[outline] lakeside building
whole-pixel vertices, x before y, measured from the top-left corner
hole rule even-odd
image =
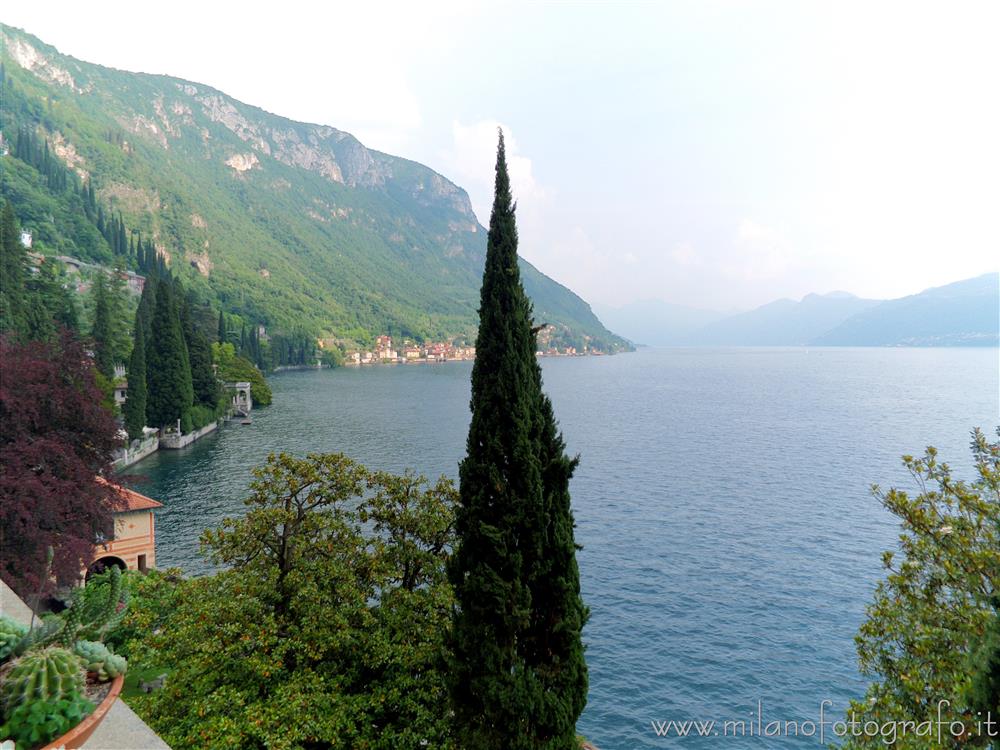
[[[110,539],[99,539],[95,546],[91,562],[86,571],[87,577],[112,567],[130,570],[146,571],[155,567],[155,510],[162,507],[161,503],[125,487],[119,486],[117,488],[124,506],[113,514],[113,531]]]

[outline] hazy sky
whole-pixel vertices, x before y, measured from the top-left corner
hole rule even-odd
[[[841,289],[872,297],[896,297],[1000,267],[1000,2],[728,2],[499,4],[412,2],[302,3],[6,2],[1,18],[81,59],[130,70],[165,73],[205,83],[275,113],[349,130],[370,147],[424,162],[468,189],[481,222],[488,222],[497,123],[505,128],[519,213],[522,255],[590,301],[613,305],[648,298],[717,309],[747,308],[780,297]]]

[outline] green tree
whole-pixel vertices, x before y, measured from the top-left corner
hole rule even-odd
[[[994,615],[990,621],[983,636],[975,646],[969,664],[969,669],[972,674],[972,679],[967,693],[969,705],[974,717],[984,720],[989,716],[994,720],[1000,720],[1000,597],[995,596],[992,601]]]
[[[76,305],[63,270],[55,263],[48,261],[40,264],[38,272],[30,277],[26,286],[26,298],[28,306],[27,319],[27,337],[32,340],[45,341],[54,341],[57,328],[61,326],[72,332],[79,332],[79,323]]]
[[[452,602],[444,568],[447,552],[454,540],[452,526],[456,491],[447,479],[430,486],[422,477],[374,474],[342,455],[311,455],[300,459],[281,454],[255,470],[245,517],[225,520],[221,528],[204,534],[202,542],[225,571],[185,583],[155,635],[132,648],[132,662],[172,666],[166,688],[136,702],[138,712],[174,747],[262,747],[288,749],[330,747],[451,749],[442,650]]]
[[[107,281],[103,272],[98,272],[93,285],[94,309],[94,316],[91,331],[91,337],[94,343],[94,356],[96,369],[106,378],[114,378],[113,325],[111,306],[107,285]]]
[[[167,281],[157,284],[155,307],[151,325],[151,340],[147,350],[147,419],[150,425],[160,428],[173,426],[180,419],[183,428],[190,420],[192,385],[185,343],[171,284]]]
[[[217,343],[226,343],[227,339],[227,329],[225,319],[225,315],[222,309],[220,308],[218,321],[217,334]]]
[[[195,323],[192,311],[192,303],[186,299],[181,306],[181,321],[188,355],[188,359],[191,375],[193,403],[214,410],[218,404],[221,394],[213,366],[213,359],[211,343],[205,334]]]
[[[236,354],[234,344],[230,343],[212,345],[213,360],[218,366],[218,377],[225,382],[251,382],[251,395],[255,407],[271,405],[272,399],[272,392],[262,372],[249,360]]]
[[[26,252],[21,244],[19,227],[11,201],[5,201],[0,220],[0,333],[23,334],[26,328],[25,290]]]
[[[142,432],[146,422],[147,397],[145,347],[144,327],[137,315],[134,333],[133,349],[129,361],[127,371],[128,383],[127,398],[123,408],[124,423],[130,438],[134,440],[142,437]]]
[[[879,583],[856,640],[861,672],[873,681],[863,700],[852,702],[847,717],[859,727],[870,721],[899,727],[901,721],[937,723],[939,706],[946,725],[942,740],[913,732],[899,735],[893,747],[908,750],[957,747],[949,731],[949,722],[967,722],[969,733],[968,746],[986,744],[974,722],[973,697],[989,701],[989,690],[996,688],[988,673],[976,678],[974,689],[969,656],[978,646],[984,657],[996,646],[996,615],[991,603],[1000,579],[1000,442],[990,443],[978,429],[973,432],[972,449],[977,477],[971,484],[954,478],[947,464],[939,463],[935,448],[928,448],[923,458],[902,457],[920,492],[915,496],[894,488],[886,492],[875,486],[872,491],[886,509],[901,520],[900,553],[884,552],[882,561],[889,575]],[[885,748],[882,736],[850,736],[844,748]]]
[[[460,467],[461,501],[457,516],[459,543],[451,562],[450,575],[457,599],[452,647],[452,698],[459,744],[466,749],[576,748],[575,722],[585,706],[588,681],[580,633],[588,615],[580,594],[568,483],[577,461],[566,456],[548,398],[543,393],[532,328],[531,306],[520,281],[515,216],[501,133],[498,148],[495,189],[481,294],[480,321],[472,379],[471,419],[466,456]]]

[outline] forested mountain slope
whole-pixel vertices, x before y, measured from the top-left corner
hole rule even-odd
[[[140,236],[153,243],[187,285],[228,311],[274,330],[297,330],[363,344],[382,332],[420,340],[474,336],[486,236],[463,189],[423,165],[368,149],[350,134],[331,127],[294,122],[237,101],[208,86],[163,76],[124,72],[74,60],[25,32],[1,24],[3,83],[0,126],[10,153],[0,160],[3,192],[43,250],[111,263],[115,251],[85,212],[89,189],[104,222],[120,219],[127,231],[126,244]],[[606,330],[583,299],[522,261],[525,286],[535,304],[535,319],[557,325],[566,345],[590,344],[606,351],[626,346],[624,341]],[[15,153],[18,138],[35,138],[40,164],[28,164]],[[75,176],[62,186],[44,160],[68,167]]]

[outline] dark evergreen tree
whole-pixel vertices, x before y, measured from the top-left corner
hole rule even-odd
[[[144,326],[137,311],[134,332],[133,346],[127,369],[128,388],[126,401],[123,407],[123,414],[125,427],[131,439],[137,439],[142,437],[142,430],[146,423],[147,400],[145,347]]]
[[[456,523],[459,541],[448,570],[456,595],[450,672],[458,746],[471,750],[570,750],[578,747],[574,726],[585,705],[588,683],[581,634],[588,612],[581,598],[568,485],[577,461],[568,457],[548,399],[543,392],[532,327],[531,306],[521,284],[518,265],[516,223],[501,133],[496,166],[495,198],[491,217],[481,297],[479,334],[472,377],[471,419],[466,456],[460,467],[461,501]]]
[[[18,336],[24,333],[27,324],[26,317],[25,283],[26,265],[26,252],[20,241],[20,230],[13,207],[9,201],[5,201],[0,221],[0,333]]]
[[[145,281],[136,314],[136,326],[141,325],[143,328],[143,336],[146,346],[147,358],[152,339],[152,320],[154,315],[157,283],[156,276],[150,276]]]
[[[195,324],[191,302],[187,301],[181,307],[181,320],[187,347],[193,392],[193,403],[214,409],[218,402],[220,393],[212,365],[212,354],[211,345],[205,333]]]
[[[972,677],[968,692],[969,707],[978,714],[978,719],[985,723],[988,715],[995,721],[1000,717],[1000,595],[996,595],[992,601],[995,615],[987,627],[985,632],[971,655],[969,666]]]
[[[155,296],[155,307],[151,325],[151,336],[146,350],[147,368],[147,420],[150,425],[160,428],[173,427],[179,419],[183,427],[190,419],[192,384],[185,343],[173,291],[169,282],[163,281],[157,285]]]
[[[93,288],[94,302],[94,316],[91,331],[91,339],[93,340],[95,365],[98,371],[107,378],[114,378],[114,363],[113,324],[110,296],[106,279],[103,272],[99,272],[94,282]]]
[[[33,340],[48,341],[55,332],[56,326],[61,326],[72,332],[79,332],[79,322],[74,295],[64,274],[59,266],[51,261],[40,263],[38,273],[30,275],[26,289],[31,322],[29,336]]]
[[[227,339],[227,331],[224,312],[220,307],[218,322],[217,339],[218,343],[225,343]]]

